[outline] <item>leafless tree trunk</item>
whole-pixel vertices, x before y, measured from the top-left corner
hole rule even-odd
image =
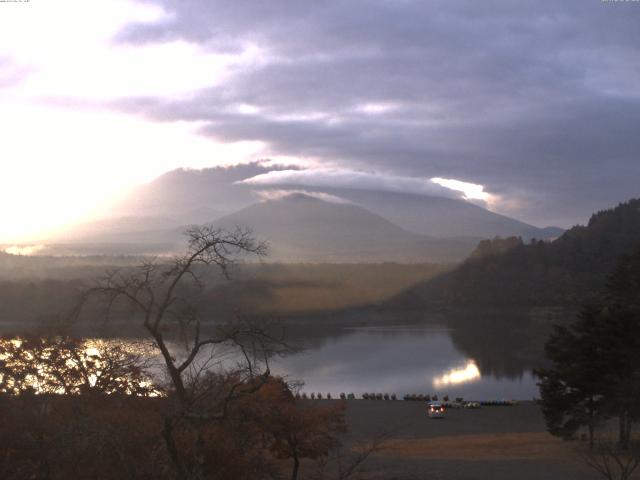
[[[88,291],[84,299],[98,294],[107,300],[107,317],[116,302],[126,301],[140,315],[142,324],[163,360],[170,382],[170,396],[175,406],[173,413],[166,417],[163,433],[166,447],[179,479],[203,479],[201,450],[188,460],[183,457],[175,441],[176,428],[189,428],[197,438],[201,438],[199,429],[208,423],[223,420],[231,403],[242,397],[257,392],[270,376],[268,359],[270,354],[285,347],[282,338],[277,338],[265,327],[240,319],[231,324],[217,325],[205,336],[202,331],[202,323],[195,303],[184,294],[185,287],[201,290],[203,286],[202,273],[209,267],[218,267],[226,277],[239,255],[250,254],[260,256],[266,254],[266,246],[253,238],[251,231],[238,229],[232,233],[208,226],[194,227],[187,231],[188,245],[186,253],[166,265],[156,261],[146,262],[133,271],[115,271],[108,274],[98,286]],[[207,366],[215,363],[216,348],[233,348],[241,360],[223,382],[210,379]],[[165,334],[172,329],[183,340],[184,350],[180,356],[172,352]],[[200,450],[201,441],[196,441],[196,450]]]

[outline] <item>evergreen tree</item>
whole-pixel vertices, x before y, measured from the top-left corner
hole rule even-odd
[[[606,370],[598,351],[599,346],[591,332],[593,325],[591,313],[593,307],[585,307],[578,320],[571,328],[557,327],[545,346],[545,352],[553,366],[548,369],[537,370],[536,375],[540,378],[541,406],[549,432],[565,439],[573,438],[580,428],[587,427],[589,434],[589,444],[593,445],[594,432],[597,425],[605,416],[604,399],[607,393]]]
[[[545,351],[552,364],[551,368],[535,371],[540,379],[541,405],[550,433],[565,438],[573,437],[580,427],[588,427],[591,445],[594,431],[599,422],[610,417],[617,417],[619,421],[619,443],[625,449],[629,444],[632,424],[640,418],[640,249],[634,254],[623,257],[609,278],[601,300],[596,304],[584,306],[576,322],[569,327],[556,327],[545,346]]]

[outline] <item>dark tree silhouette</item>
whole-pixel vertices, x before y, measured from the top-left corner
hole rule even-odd
[[[85,300],[97,294],[107,299],[107,314],[118,301],[129,304],[138,315],[142,324],[162,358],[169,379],[168,392],[173,408],[165,417],[163,436],[178,479],[194,479],[205,478],[208,466],[204,460],[208,429],[213,423],[222,421],[228,416],[230,405],[240,399],[256,393],[266,384],[270,376],[268,357],[286,347],[281,337],[275,337],[267,325],[260,325],[241,319],[229,324],[210,324],[205,335],[193,292],[202,289],[210,267],[217,267],[228,277],[230,268],[242,254],[261,256],[266,253],[266,246],[253,238],[251,231],[239,229],[229,232],[207,226],[198,226],[187,231],[188,245],[186,253],[168,264],[146,262],[135,269],[110,272],[98,286],[88,291]],[[220,362],[223,356],[229,356],[229,348],[241,359],[230,369],[211,372],[209,367]],[[170,333],[179,339],[183,349],[175,352],[169,339]],[[184,447],[185,438],[189,446]]]
[[[347,405],[343,402],[339,402],[332,406],[309,405],[295,398],[287,384],[280,380],[269,382],[268,387],[262,393],[266,408],[261,415],[265,422],[265,429],[270,433],[272,440],[269,447],[277,458],[292,460],[291,480],[298,480],[301,459],[316,459],[327,457],[332,450],[341,445],[337,435],[346,431],[344,412]]]
[[[30,391],[41,394],[64,394],[69,395],[92,394],[122,394],[140,396],[152,396],[162,394],[153,384],[151,376],[148,372],[149,360],[141,346],[133,349],[131,344],[115,340],[87,342],[79,339],[65,336],[51,337],[31,335],[17,338],[0,338],[0,392],[14,395]]]
[[[571,437],[581,426],[588,426],[591,446],[593,443],[593,433],[598,422],[612,416],[619,419],[619,443],[622,448],[629,448],[632,425],[640,416],[640,250],[634,254],[622,257],[607,282],[607,286],[599,303],[584,306],[576,322],[568,328],[557,327],[545,346],[546,354],[553,364],[551,368],[538,370],[542,400],[542,407],[550,433],[564,437]]]

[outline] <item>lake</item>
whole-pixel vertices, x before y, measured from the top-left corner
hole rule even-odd
[[[539,395],[535,379],[529,370],[522,370],[516,373],[511,369],[508,375],[490,371],[483,371],[483,358],[475,358],[457,348],[454,343],[451,330],[426,325],[382,326],[356,327],[332,330],[330,334],[298,334],[293,341],[304,347],[304,351],[273,360],[272,370],[290,380],[301,380],[305,383],[301,391],[336,395],[352,392],[359,396],[363,393],[396,393],[400,398],[405,394],[434,394],[480,400],[499,399],[529,400]]]
[[[441,398],[445,395],[473,400],[512,399],[529,400],[539,396],[535,378],[531,375],[532,362],[523,362],[518,354],[524,350],[521,343],[522,335],[513,334],[514,328],[496,328],[493,333],[480,334],[470,329],[441,328],[431,323],[416,323],[408,325],[379,324],[358,326],[318,325],[312,322],[300,325],[295,323],[286,328],[288,342],[302,350],[271,359],[271,369],[274,374],[281,375],[290,381],[305,382],[300,392],[330,394],[336,398],[340,393],[355,393],[358,397],[365,393],[394,393],[400,398],[406,394],[436,394]],[[135,342],[140,333],[122,336],[125,331],[108,328],[111,333],[80,335],[88,340],[108,337]],[[171,342],[174,353],[179,357],[181,350],[176,343]],[[158,356],[155,369],[159,372],[162,364]],[[223,361],[234,363],[233,353]],[[205,358],[211,352],[202,352]]]

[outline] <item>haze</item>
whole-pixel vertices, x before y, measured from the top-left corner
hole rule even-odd
[[[636,478],[640,459],[640,0],[240,0],[0,0],[0,479],[189,480],[489,478],[493,480]]]
[[[231,4],[208,1],[52,1],[0,4],[0,156],[2,164],[0,242],[25,241],[53,228],[95,216],[119,192],[179,167],[201,168],[267,159],[267,165],[302,167],[307,184],[324,184],[338,176],[354,186],[366,181],[383,190],[392,187],[432,193],[434,184],[454,189],[457,196],[536,225],[568,226],[585,221],[590,213],[637,194],[640,105],[638,58],[640,9],[631,2],[538,1],[524,2],[324,2],[315,5],[280,2]]]

